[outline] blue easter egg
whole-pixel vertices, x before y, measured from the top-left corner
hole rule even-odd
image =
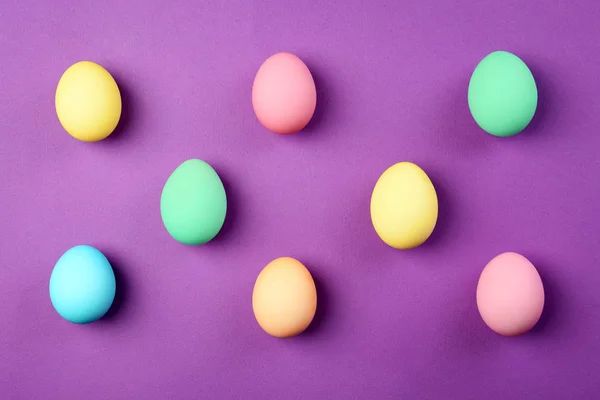
[[[65,252],[57,262],[52,272],[49,285],[50,299],[56,311],[66,320],[76,324],[86,324],[98,320],[108,311],[114,300],[116,289],[116,284],[114,272],[108,260],[100,251],[93,247],[85,245],[78,245]]]

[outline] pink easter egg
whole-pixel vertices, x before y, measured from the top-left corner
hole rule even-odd
[[[538,321],[542,313],[544,305],[544,290],[542,281],[536,269],[530,261],[518,253],[507,252],[497,256],[489,262],[483,270],[479,279],[476,298],[479,312],[486,325],[499,334],[506,336],[515,336],[528,332]]]
[[[289,53],[278,53],[268,58],[259,69],[254,80],[252,92],[252,101],[255,114],[264,127],[273,132],[280,134],[289,134],[298,132],[306,126],[314,114],[316,103],[316,87],[312,76],[306,64],[296,56]]]

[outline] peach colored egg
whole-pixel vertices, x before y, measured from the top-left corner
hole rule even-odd
[[[525,333],[535,326],[541,316],[544,305],[544,290],[542,281],[536,269],[530,261],[518,253],[507,252],[497,256],[488,263],[482,272],[477,287],[477,305],[481,316],[486,324],[497,333],[506,336],[515,336]]]
[[[252,298],[252,306],[256,320],[263,330],[272,336],[282,338],[292,337],[301,333],[309,326],[315,314],[317,305],[317,295],[315,283],[309,271],[300,261],[289,257],[281,257],[269,263],[260,273],[255,283]]]
[[[255,114],[264,127],[273,132],[280,134],[289,134],[298,132],[306,126],[314,114],[316,103],[316,87],[312,76],[308,68],[303,61],[293,54],[283,52],[270,56],[259,69],[254,80],[252,92],[252,101]]]

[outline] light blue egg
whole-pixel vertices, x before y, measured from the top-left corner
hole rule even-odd
[[[57,262],[52,272],[49,285],[50,299],[56,311],[65,319],[76,324],[86,324],[98,320],[108,311],[114,300],[116,289],[116,284],[114,272],[107,258],[98,250],[93,247],[85,245],[78,245],[65,252]]]

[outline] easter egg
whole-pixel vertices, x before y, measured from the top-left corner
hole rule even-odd
[[[58,118],[64,129],[73,137],[84,142],[94,142],[104,139],[114,131],[120,119],[122,106],[120,91],[115,81],[109,72],[98,64],[88,61],[83,61],[72,65],[64,73],[60,79],[55,93],[55,105]]]
[[[468,102],[471,113],[477,124],[485,131],[495,136],[505,137],[514,135],[525,129],[532,119],[536,110],[538,99],[538,91],[533,75],[525,63],[516,55],[503,51],[496,51],[486,56],[476,67],[471,77],[468,89]]]
[[[60,257],[51,274],[49,285],[50,298],[53,306],[60,316],[69,321],[76,324],[86,324],[98,320],[108,311],[112,304],[115,296],[116,284],[114,272],[108,260],[100,251],[93,247],[85,245],[78,245],[68,250]]]
[[[522,334],[533,328],[538,321],[543,311],[545,295],[542,281],[534,265],[523,256],[516,253],[508,252],[497,256],[486,265],[481,274],[477,286],[476,299],[479,312],[486,325],[499,334],[507,336],[513,336]]]
[[[264,127],[273,132],[280,134],[291,134],[299,131],[307,125],[314,113],[317,99],[315,83],[309,70],[305,63],[296,56],[289,53],[278,53],[268,58],[259,69],[255,77],[252,90],[252,101],[255,114]]]
[[[179,242],[190,245],[196,245],[203,244],[213,239],[221,229],[225,220],[227,205],[226,193],[222,182],[215,170],[207,163],[198,159],[189,159],[176,168],[165,183],[160,200],[160,206],[161,216],[165,227],[170,235]]]
[[[258,323],[265,332],[274,337],[285,338],[297,335],[304,331],[311,323],[315,314],[317,305],[317,294],[315,284],[310,273],[302,263],[295,259],[288,257],[282,257],[270,262],[260,273],[255,283],[252,298],[252,305],[255,317]]]
[[[410,249],[421,245],[432,233],[437,221],[438,211],[438,201],[435,189],[427,174],[418,166],[409,162],[402,162],[389,167],[379,178],[372,193],[370,207],[371,218],[375,231],[382,240],[391,247],[398,249]]]

